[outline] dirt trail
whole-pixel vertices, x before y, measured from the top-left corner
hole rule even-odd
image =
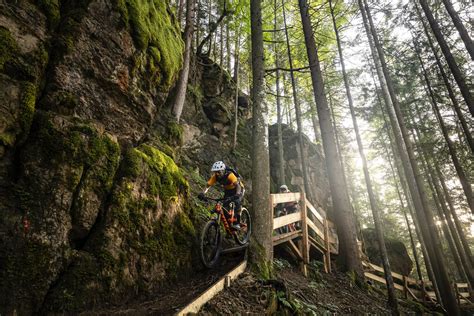
[[[244,258],[244,253],[233,253],[221,257],[220,264],[214,269],[201,271],[191,276],[182,279],[160,288],[152,294],[138,300],[130,302],[124,302],[124,304],[104,309],[89,311],[81,313],[81,315],[95,315],[99,316],[114,315],[172,315],[180,310],[239,264]]]

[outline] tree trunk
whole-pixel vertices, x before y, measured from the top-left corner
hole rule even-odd
[[[186,95],[189,74],[192,45],[194,26],[195,0],[186,0],[186,24],[184,32],[185,42],[185,46],[183,66],[182,70],[180,72],[179,80],[177,84],[177,89],[175,101],[173,108],[173,113],[175,117],[177,122],[179,122],[182,112]]]
[[[196,28],[195,35],[196,33],[195,40],[195,46],[193,46],[197,48],[200,42],[200,36],[201,20],[200,18],[201,0],[197,0],[196,13]]]
[[[184,9],[184,1],[186,0],[179,0],[178,4],[178,8],[177,17],[180,27],[181,27],[182,17]]]
[[[474,44],[460,18],[457,13],[454,9],[450,0],[443,0],[443,1],[445,7],[452,19],[454,24],[458,31],[462,40],[463,40],[465,46],[470,55],[472,60],[474,61]]]
[[[335,136],[336,146],[337,153],[341,164],[341,170],[344,182],[345,188],[349,188],[350,183],[347,180],[345,169],[345,165],[342,153],[342,147],[340,141],[338,130],[336,123],[336,118],[334,112],[334,108],[332,103],[332,99],[330,91],[329,92],[329,88],[327,92],[329,104],[329,108],[331,112],[332,122]],[[351,205],[351,210],[353,214],[353,217],[355,221],[357,236],[359,240],[363,242],[363,236],[361,227],[360,222],[354,207],[353,202]],[[350,199],[355,200],[355,195],[353,191],[349,195]]]
[[[293,98],[295,109],[296,118],[298,134],[301,164],[303,179],[304,189],[306,196],[313,196],[313,193],[309,185],[307,171],[306,159],[305,155],[303,137],[302,115],[299,100],[297,94],[296,83],[294,74],[292,57],[288,31],[286,19],[285,0],[282,0],[282,6],[286,45],[290,70],[290,76],[292,87]]]
[[[382,221],[380,217],[380,212],[374,192],[363,147],[353,103],[349,82],[345,68],[344,58],[335,16],[331,0],[329,0],[329,4],[338,50],[345,89],[353,124],[360,157],[362,161],[365,182],[372,212],[380,253],[382,260],[388,295],[388,303],[392,310],[392,313],[398,315],[399,313],[397,300],[395,292],[394,283],[392,275],[383,233]]]
[[[334,131],[331,125],[330,113],[324,90],[324,85],[320,67],[319,59],[310,19],[307,0],[299,0],[299,5],[311,75],[315,101],[317,106],[321,133],[332,199],[339,240],[339,253],[338,260],[341,265],[343,270],[355,272],[360,281],[364,279],[364,277],[356,235],[355,223],[351,209],[349,197],[340,168],[340,162],[337,154]]]
[[[428,154],[421,142],[421,134],[418,127],[416,126],[414,121],[412,121],[413,129],[413,134],[415,135],[415,139],[418,143],[419,151],[419,155],[422,166],[424,169],[436,208],[438,217],[441,223],[441,227],[444,234],[445,238],[448,243],[448,247],[451,253],[457,268],[459,275],[462,279],[470,281],[466,273],[464,262],[461,257],[460,249],[456,247],[454,231],[451,231],[446,222],[447,218],[443,215],[447,212],[443,197],[437,184],[434,178],[434,173],[429,164],[428,158]]]
[[[442,303],[450,314],[455,315],[459,315],[459,310],[455,296],[446,269],[441,251],[441,245],[431,209],[429,208],[423,180],[416,162],[412,145],[405,124],[396,95],[395,95],[391,78],[388,71],[383,52],[376,33],[368,6],[365,3],[366,17],[362,0],[358,0],[360,6],[370,45],[381,84],[384,98],[397,145],[399,154],[401,159],[410,191],[414,204],[419,223],[426,223],[429,225],[420,225],[427,250],[442,298]],[[373,42],[369,39],[373,36]]]
[[[440,181],[443,191],[448,207],[450,211],[450,215],[453,217],[455,225],[465,252],[469,261],[471,267],[474,267],[474,261],[470,247],[468,242],[466,238],[466,233],[458,217],[455,209],[454,204],[451,198],[450,191],[447,187],[444,177],[438,165],[435,162],[435,170],[438,177]]]
[[[443,118],[440,111],[425,68],[424,63],[422,59],[420,54],[420,50],[418,44],[415,39],[414,46],[420,63],[426,87],[431,98],[431,103],[432,107],[442,131],[443,135],[448,147],[449,153],[465,194],[467,201],[472,213],[474,214],[474,199],[472,190],[470,182],[466,175],[462,166],[457,156],[456,149],[451,139],[450,139],[448,131]]]
[[[432,39],[425,21],[422,17],[418,6],[415,1],[415,6],[418,16],[422,23],[425,34],[432,52],[435,58],[438,69],[442,77],[450,98],[452,102],[454,110],[458,118],[463,130],[465,136],[472,153],[474,154],[474,141],[472,137],[471,132],[461,111],[460,106],[458,102],[451,84],[441,62],[439,55],[434,46]]]
[[[239,52],[237,49],[235,60],[236,58],[235,64],[236,70],[235,83],[236,87],[235,96],[235,107],[234,112],[235,110],[234,117],[234,131],[233,146],[233,150],[235,150],[237,143],[238,123],[238,108],[239,88]]]
[[[277,116],[277,127],[278,149],[278,163],[279,169],[278,173],[279,185],[286,184],[284,162],[284,155],[282,135],[282,118],[281,107],[280,84],[280,74],[279,70],[280,66],[280,58],[279,54],[277,41],[278,39],[276,30],[273,35],[274,43],[275,62],[276,74],[276,94]],[[274,29],[277,30],[278,29],[277,16],[277,0],[274,0]]]
[[[220,28],[220,44],[219,61],[219,66],[222,68],[224,68],[224,30],[223,23],[221,23]]]
[[[229,23],[226,23],[226,68],[230,75],[231,71],[231,53],[230,36],[229,27]]]
[[[270,188],[269,155],[268,132],[268,109],[264,101],[265,94],[264,87],[264,57],[263,40],[261,0],[251,0],[250,4],[251,20],[252,71],[253,85],[251,92],[253,116],[252,121],[253,125],[252,142],[253,146],[252,169],[252,216],[254,225],[250,253],[250,260],[256,270],[261,274],[267,275],[271,274],[271,265],[273,253],[272,232],[273,213],[269,202]]]
[[[426,16],[433,32],[439,44],[454,77],[457,83],[472,116],[474,117],[474,99],[470,91],[465,79],[458,66],[446,42],[438,24],[433,15],[426,1],[427,0],[419,0],[419,1]]]
[[[474,285],[474,272],[470,261],[462,245],[457,231],[453,223],[446,205],[446,201],[443,193],[440,188],[436,173],[431,166],[429,157],[435,157],[435,153],[431,152],[428,152],[420,141],[422,138],[420,130],[413,121],[414,130],[414,134],[418,139],[421,156],[421,161],[426,171],[427,176],[429,180],[429,184],[433,193],[438,210],[439,216],[442,220],[444,234],[447,240],[460,274],[463,278],[468,281],[471,286]],[[422,122],[420,109],[416,108],[419,122]],[[427,80],[426,73],[422,63],[422,67],[425,76],[425,80]],[[433,100],[432,104],[437,102],[434,100],[434,96],[431,92],[432,101]],[[431,91],[431,86],[427,83],[429,91]]]
[[[422,235],[420,225],[415,215],[413,198],[411,198],[410,192],[408,186],[408,184],[404,175],[404,168],[396,145],[392,137],[387,119],[383,109],[381,100],[378,92],[376,92],[378,102],[384,122],[384,126],[389,140],[391,150],[393,154],[398,177],[405,197],[407,202],[409,212],[415,227],[415,232],[421,245],[422,253],[425,265],[429,279],[432,283],[438,301],[441,301],[441,297],[429,255],[428,254],[427,247]],[[374,85],[377,88],[375,77],[371,66],[371,74]],[[385,151],[390,164],[390,153],[385,145]],[[373,45],[372,40],[369,35],[369,44]],[[378,60],[374,59],[376,67],[378,63]],[[363,19],[365,13],[362,11]],[[383,93],[385,99],[386,94]],[[394,172],[392,166],[392,172]]]
[[[237,31],[236,37],[235,40],[235,46],[234,51],[236,54],[235,58],[234,59],[233,79],[235,82],[237,79],[238,73],[240,65],[238,64],[240,63],[239,61],[238,54],[240,50],[240,27]]]

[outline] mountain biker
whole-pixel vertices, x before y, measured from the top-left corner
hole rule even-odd
[[[298,209],[298,203],[296,202],[287,202],[283,203],[279,203],[276,207],[276,217],[278,217],[290,214],[296,212]],[[288,225],[277,230],[280,234],[289,232],[290,231],[295,231],[296,229],[295,225],[296,224],[292,223]],[[287,185],[284,184],[280,186],[279,191],[281,193],[291,193]]]
[[[235,221],[231,225],[235,230],[240,230],[240,218],[241,202],[243,195],[244,190],[242,185],[238,178],[231,169],[227,168],[223,161],[217,161],[212,165],[211,172],[213,173],[211,177],[207,182],[207,186],[205,190],[198,195],[198,198],[203,199],[210,187],[218,183],[223,187],[224,191],[224,199],[223,204],[227,209],[232,201],[234,203],[234,207]]]
[[[298,207],[298,206],[297,202],[285,202],[287,203],[282,203],[277,206],[285,210],[286,212],[286,214],[290,214],[296,212]],[[280,193],[291,193],[287,185],[283,184],[284,185],[281,185],[279,189]]]

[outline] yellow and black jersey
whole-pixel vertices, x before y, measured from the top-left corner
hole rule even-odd
[[[223,186],[224,190],[233,190],[236,188],[237,184],[239,181],[237,177],[231,172],[230,172],[219,178],[215,174],[208,180],[207,184],[208,186],[212,186],[216,184],[217,182]]]

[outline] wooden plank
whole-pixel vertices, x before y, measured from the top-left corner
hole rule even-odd
[[[457,288],[466,288],[470,287],[468,285],[468,283],[456,283]]]
[[[311,203],[307,200],[306,201],[306,205],[313,215],[319,220],[322,225],[324,221],[324,218]]]
[[[364,275],[368,278],[376,281],[380,283],[386,284],[386,280],[382,277],[380,277],[376,275],[369,272],[364,272]],[[404,291],[404,287],[396,283],[394,283],[394,287],[399,290],[402,291]]]
[[[437,299],[436,298],[436,293],[433,291],[426,291],[426,294],[431,298]]]
[[[297,230],[297,231],[287,233],[279,235],[273,236],[273,245],[275,246],[279,244],[283,243],[287,241],[295,238],[301,235],[301,230]]]
[[[228,280],[233,280],[237,278],[241,273],[245,271],[247,265],[247,261],[243,261],[242,263],[222,278],[193,301],[175,315],[182,316],[186,315],[190,313],[197,313],[205,303],[206,303],[222,290],[224,289],[226,282],[231,282]]]
[[[379,272],[384,273],[384,271],[383,267],[381,267],[372,263],[368,262],[370,263],[368,263],[371,268]],[[404,281],[404,276],[395,272],[392,272],[392,277],[398,279],[402,281]]]
[[[309,248],[308,231],[308,227],[307,223],[308,219],[307,215],[306,206],[307,200],[305,196],[305,192],[301,193],[301,209],[303,213],[301,214],[302,234],[302,249],[303,259],[305,264],[309,264],[310,259],[309,254]],[[306,270],[306,268],[303,269]]]
[[[311,236],[308,236],[311,245],[312,245],[319,251],[323,254],[324,254],[326,250],[325,249],[323,245]]]
[[[241,246],[232,247],[232,248],[223,249],[221,252],[221,254],[225,254],[229,253],[238,252],[245,250],[249,245],[249,243],[246,244]]]
[[[298,192],[295,192],[291,193],[285,193],[271,194],[272,198],[272,205],[274,206],[281,203],[292,202],[298,202],[301,198],[301,194]]]
[[[283,216],[274,218],[273,221],[273,229],[276,229],[287,225],[301,220],[301,212],[297,212]]]
[[[324,256],[324,257],[327,273],[332,273],[330,256],[331,254],[330,248],[329,233],[328,222],[326,218],[324,221],[324,236],[326,252]]]
[[[308,218],[307,219],[307,223],[310,228],[322,239],[324,240],[325,238],[323,237],[325,237],[322,231]]]
[[[303,260],[303,256],[299,249],[298,248],[294,243],[292,240],[290,240],[288,241],[290,249],[293,251],[300,260]]]

